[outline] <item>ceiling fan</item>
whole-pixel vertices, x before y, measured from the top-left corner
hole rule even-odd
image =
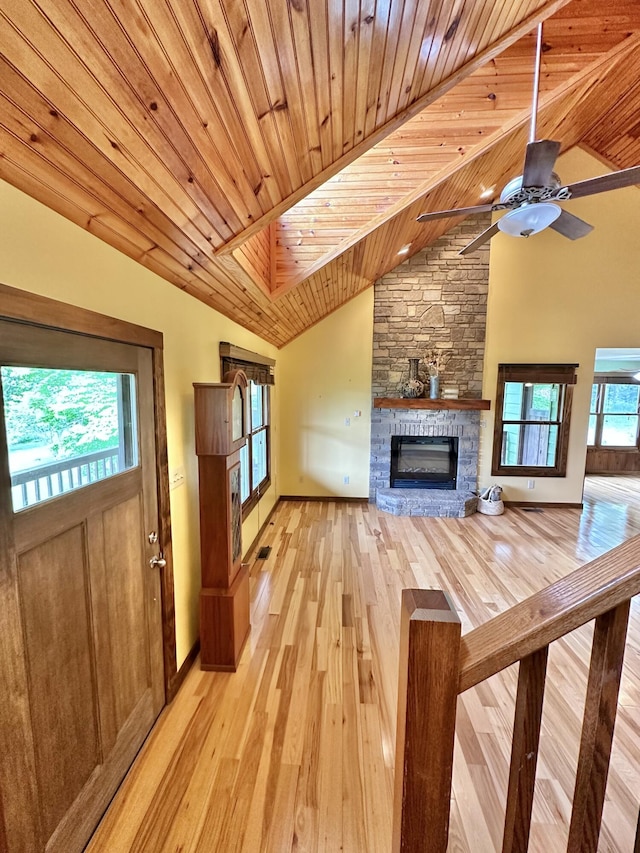
[[[497,203],[489,203],[471,207],[424,213],[417,218],[418,222],[491,211],[508,211],[505,215],[480,234],[459,252],[460,256],[469,254],[488,241],[499,231],[515,236],[528,237],[549,227],[566,237],[573,240],[586,236],[594,227],[562,208],[556,203],[629,186],[640,183],[640,165],[563,186],[559,177],[553,170],[561,146],[560,142],[549,140],[535,141],[542,42],[542,24],[538,24],[537,41],[529,140],[526,149],[523,174],[509,181],[504,188]]]

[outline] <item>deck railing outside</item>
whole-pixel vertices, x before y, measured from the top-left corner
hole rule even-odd
[[[117,447],[79,456],[17,472],[11,475],[13,506],[16,511],[72,490],[117,474],[121,469],[119,448]]]
[[[595,618],[595,626],[567,850],[571,853],[593,853],[597,852],[621,676],[631,598],[640,593],[640,536],[636,536],[462,637],[459,619],[446,593],[432,590],[403,590],[402,606],[393,843],[393,853],[445,853],[447,847],[457,696],[516,662],[520,661],[502,853],[526,853],[528,848],[549,644]],[[634,853],[640,853],[640,821]]]

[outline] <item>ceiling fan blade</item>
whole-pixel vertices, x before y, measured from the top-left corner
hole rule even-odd
[[[470,243],[459,252],[459,255],[465,255],[474,251],[493,237],[499,230],[497,221],[480,234]]]
[[[626,169],[577,182],[566,187],[570,191],[572,199],[634,185],[640,183],[640,165]]]
[[[489,212],[492,210],[492,203],[466,208],[460,208],[441,211],[424,213],[418,216],[416,221],[420,222],[424,222],[436,219],[447,218],[455,216],[465,216],[476,213]]]
[[[549,227],[571,240],[575,240],[585,236],[593,230],[593,226],[572,214],[567,211],[563,210],[559,218],[552,222]]]
[[[528,143],[526,151],[522,182],[522,187],[547,187],[550,183],[554,165],[560,150],[560,142],[549,140],[542,140]]]

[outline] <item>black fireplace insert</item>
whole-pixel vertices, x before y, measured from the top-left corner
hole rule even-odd
[[[391,441],[391,463],[390,486],[394,488],[455,489],[458,457],[458,438],[442,436],[392,436]]]

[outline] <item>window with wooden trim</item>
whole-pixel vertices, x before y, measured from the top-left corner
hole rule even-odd
[[[257,503],[270,484],[270,433],[269,410],[269,387],[258,385],[250,380],[248,399],[248,424],[247,443],[240,451],[241,471],[241,493],[243,513],[250,511]]]
[[[640,384],[630,376],[626,377],[603,375],[597,374],[592,389],[587,445],[593,448],[606,450],[637,449],[639,445],[640,411]]]
[[[540,364],[499,364],[492,466],[492,475],[523,476],[544,476],[565,477],[566,473],[572,393],[576,378],[576,365]]]
[[[221,342],[220,349],[223,376],[230,370],[243,369],[249,381],[246,399],[246,413],[245,417],[247,442],[240,452],[242,509],[244,516],[253,509],[270,485],[271,459],[270,386],[274,384],[274,373],[275,361],[265,356],[242,349],[226,342]]]

